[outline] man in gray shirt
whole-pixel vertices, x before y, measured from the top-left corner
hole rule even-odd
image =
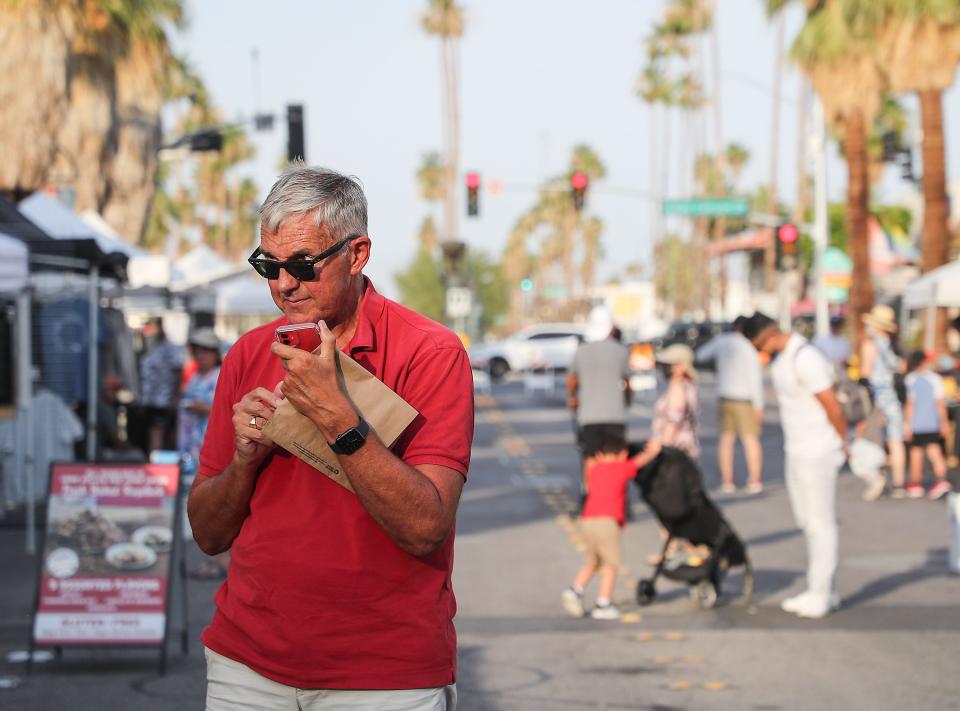
[[[627,411],[631,395],[629,384],[629,354],[627,349],[614,335],[619,333],[608,316],[604,324],[595,319],[589,330],[600,340],[581,344],[576,352],[567,380],[568,405],[575,412],[579,436],[579,442],[585,458],[591,457],[609,441],[624,442]]]
[[[747,493],[761,493],[762,448],[760,442],[764,404],[762,366],[757,352],[742,332],[747,319],[742,316],[735,320],[731,331],[716,337],[699,349],[695,359],[699,363],[716,361],[720,424],[721,433],[718,442],[718,463],[722,479],[722,491],[729,494],[735,491],[733,464],[735,440],[739,437],[744,450],[748,471]]]

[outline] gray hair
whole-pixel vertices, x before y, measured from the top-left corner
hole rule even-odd
[[[358,179],[321,167],[310,167],[294,164],[284,172],[272,187],[259,212],[262,225],[271,233],[275,233],[286,219],[292,216],[314,211],[315,223],[330,230],[334,239],[341,239],[352,234],[367,234],[367,201]]]

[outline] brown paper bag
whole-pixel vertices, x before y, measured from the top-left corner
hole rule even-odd
[[[410,423],[417,417],[418,411],[387,386],[350,357],[338,351],[337,356],[339,377],[354,405],[386,447],[391,447]],[[338,459],[323,436],[310,419],[298,412],[285,398],[280,403],[271,418],[263,428],[264,434],[277,444],[329,477],[348,490],[353,491]]]

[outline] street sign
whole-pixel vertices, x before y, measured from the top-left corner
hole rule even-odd
[[[746,217],[749,213],[749,199],[730,197],[728,198],[704,198],[665,200],[661,202],[662,215],[669,215],[693,217],[705,216],[710,217]]]
[[[469,288],[459,287],[449,287],[446,293],[446,309],[447,317],[453,319],[465,318],[470,315],[473,307],[472,293]]]

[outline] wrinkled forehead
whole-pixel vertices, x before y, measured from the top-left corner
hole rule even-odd
[[[311,213],[302,213],[292,216],[283,221],[275,232],[271,232],[265,225],[261,224],[260,231],[260,247],[261,251],[275,257],[282,258],[293,255],[317,254],[333,244],[335,239],[330,229],[323,225],[317,226],[315,216]]]

